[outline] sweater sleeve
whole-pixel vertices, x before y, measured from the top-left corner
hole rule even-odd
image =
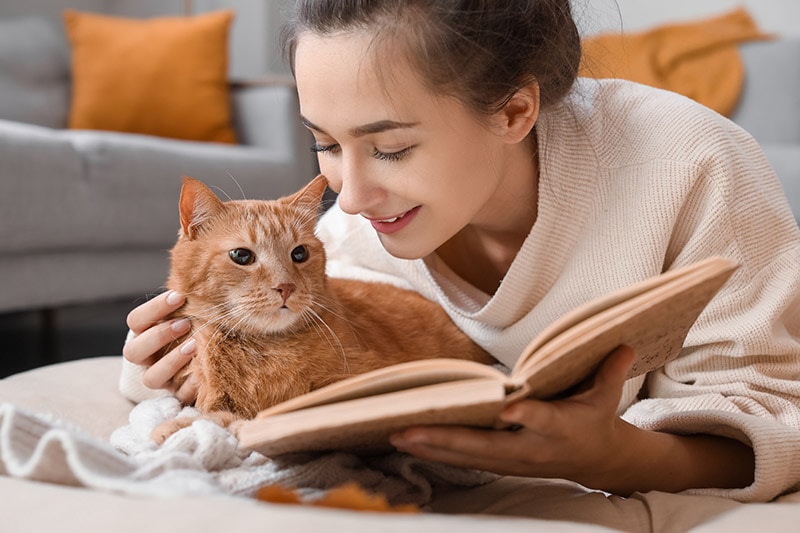
[[[774,174],[753,140],[743,132],[732,132],[733,149],[722,146],[697,169],[697,181],[686,199],[684,212],[678,218],[667,258],[673,267],[696,260],[701,256],[722,254],[739,262],[740,268],[702,314],[688,336],[681,357],[660,370],[649,375],[645,384],[646,399],[630,405],[622,417],[641,428],[683,434],[714,434],[737,439],[753,447],[756,461],[755,482],[749,487],[734,490],[696,489],[687,492],[717,495],[741,501],[768,501],[788,490],[800,487],[800,286],[800,234]]]
[[[119,383],[119,389],[122,395],[129,400],[138,403],[147,399],[169,396],[170,392],[166,390],[156,390],[148,388],[143,384],[143,374],[147,367],[135,364],[130,362],[123,357],[122,359]],[[126,342],[132,338],[134,334],[129,330],[126,338]]]

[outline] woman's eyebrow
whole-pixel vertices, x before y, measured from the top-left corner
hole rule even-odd
[[[356,127],[349,131],[350,135],[354,137],[360,137],[366,135],[384,132],[389,130],[410,128],[415,127],[418,123],[401,122],[389,120],[384,120]]]
[[[379,133],[395,129],[402,129],[415,127],[419,123],[405,122],[401,122],[390,120],[383,120],[355,127],[348,131],[352,137],[360,137],[365,135]],[[301,123],[307,128],[327,135],[326,131],[311,122],[306,117],[301,116]]]

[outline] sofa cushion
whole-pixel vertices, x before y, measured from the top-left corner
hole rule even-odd
[[[69,76],[69,60],[64,37],[60,30],[43,19],[28,17],[0,20],[0,118],[56,128],[66,127],[69,104],[70,81]]]
[[[231,108],[227,78],[228,32],[233,16],[232,11],[222,11],[190,17],[165,17],[142,20],[121,18],[67,10],[64,15],[67,33],[72,49],[72,67],[73,89],[69,126],[75,129],[93,129],[145,134],[187,140],[235,143],[236,139],[231,123]]]
[[[745,43],[740,49],[745,69],[745,82],[739,104],[732,118],[737,123],[753,135],[759,143],[800,143],[800,62],[800,39],[787,37],[770,41]]]

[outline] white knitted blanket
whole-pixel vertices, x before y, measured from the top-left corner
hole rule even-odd
[[[479,485],[496,479],[495,475],[426,462],[397,452],[368,458],[346,453],[287,455],[272,459],[238,446],[236,438],[224,428],[205,420],[200,420],[174,434],[160,447],[148,438],[153,427],[172,417],[197,415],[193,408],[181,407],[176,399],[169,397],[143,401],[133,409],[127,425],[116,430],[107,443],[78,428],[51,417],[33,413],[13,404],[0,404],[0,474],[19,478],[127,494],[164,496],[214,494],[250,496],[263,485],[278,484],[297,489],[310,499],[328,489],[353,480],[369,491],[384,494],[392,504],[411,503],[423,506],[430,501],[433,488],[439,484],[465,486]]]

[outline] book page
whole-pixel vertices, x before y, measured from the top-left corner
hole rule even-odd
[[[345,401],[243,422],[236,433],[241,445],[269,456],[292,452],[340,450],[379,452],[391,450],[387,437],[393,433],[414,425],[465,425],[483,427],[492,427],[504,402],[505,386],[495,379],[478,378],[435,385]]]
[[[630,345],[637,354],[637,359],[627,378],[648,372],[665,364],[679,354],[686,336],[699,315],[737,266],[726,259],[701,263],[701,267],[681,271],[681,276],[671,276],[668,281],[587,319],[578,325],[551,340],[530,356],[518,371],[525,383],[519,393],[515,393],[514,398],[524,395],[547,398],[568,388],[583,380],[594,370],[610,351],[622,344]]]
[[[490,366],[468,360],[449,358],[434,358],[407,362],[383,368],[363,374],[354,376],[281,403],[258,413],[257,418],[270,417],[278,414],[331,403],[384,394],[433,384],[480,378],[490,378],[504,384],[507,378],[502,372]]]

